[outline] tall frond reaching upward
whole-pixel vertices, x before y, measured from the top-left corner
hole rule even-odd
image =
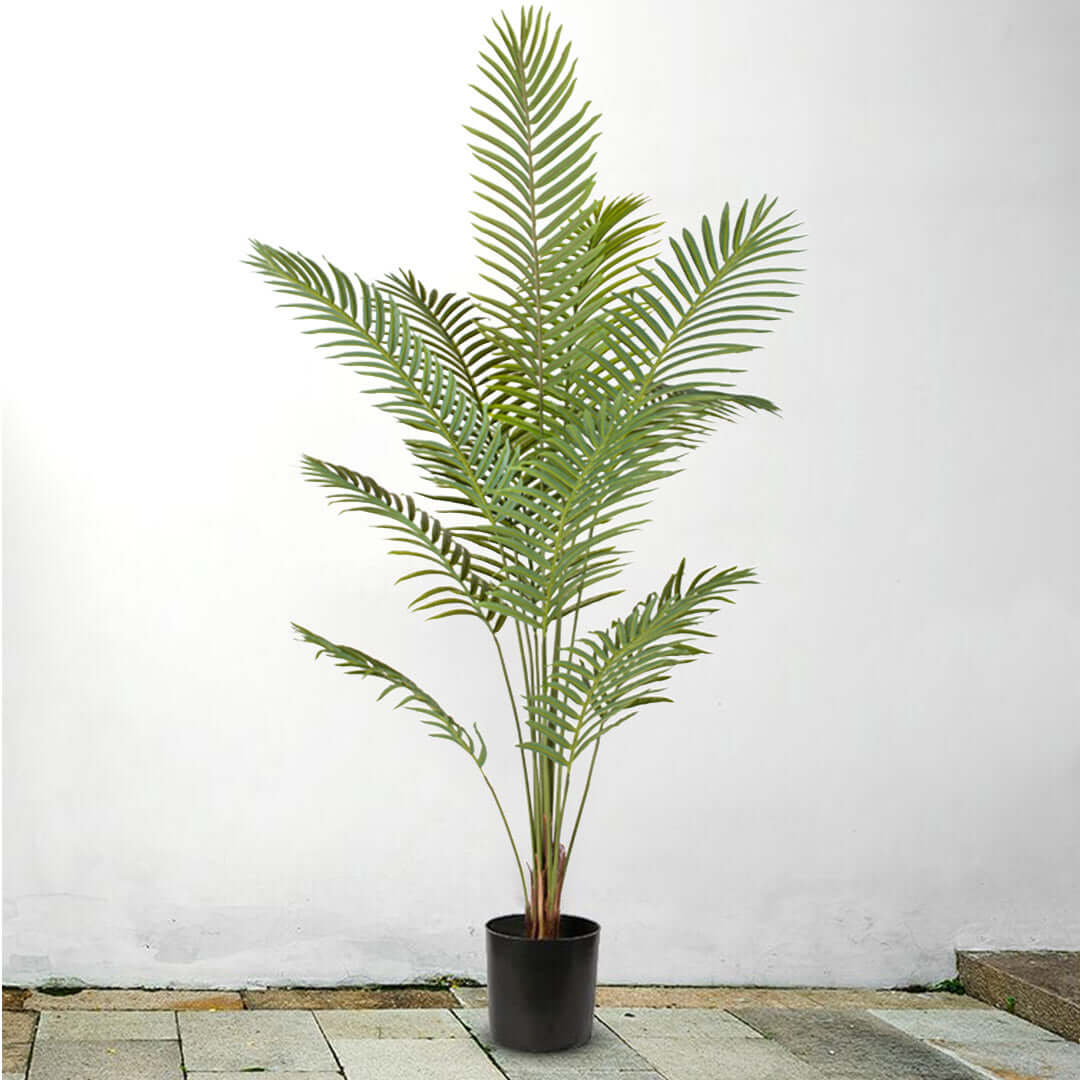
[[[484,83],[474,87],[482,102],[473,108],[479,123],[467,129],[474,139],[471,148],[481,170],[474,175],[483,207],[473,213],[484,272],[483,279],[495,292],[477,295],[478,306],[488,318],[487,332],[506,357],[496,376],[506,397],[535,412],[534,422],[541,426],[545,385],[549,370],[563,362],[582,332],[581,293],[595,258],[593,239],[598,227],[591,209],[596,115],[588,102],[571,105],[576,85],[576,65],[559,27],[552,30],[550,16],[529,7],[516,22],[505,16],[495,21],[495,34],[487,39],[479,67]]]

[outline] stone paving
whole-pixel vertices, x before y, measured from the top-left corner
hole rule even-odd
[[[614,1080],[1037,1080],[1080,1080],[1080,1045],[1014,1016],[959,995],[892,991],[661,987],[604,987],[599,990],[593,1040],[586,1047],[545,1056],[517,1053],[492,1045],[482,987],[453,989],[451,1008],[438,1004],[449,991],[428,990],[409,1007],[393,1007],[415,990],[212,992],[86,990],[70,996],[5,990],[3,1080],[246,1080],[264,1071],[270,1080]]]

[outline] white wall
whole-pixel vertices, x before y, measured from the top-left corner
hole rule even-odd
[[[302,451],[366,468],[395,488],[413,482],[394,424],[360,395],[357,378],[316,355],[241,259],[249,235],[329,256],[369,277],[405,264],[442,288],[475,284],[464,133],[474,55],[494,3],[27,4],[9,14],[4,74],[10,117],[5,276],[9,367],[5,438],[5,983],[78,980],[101,985],[335,984],[481,972],[483,920],[518,905],[513,868],[485,791],[462,755],[291,640],[290,618],[399,662],[495,743],[495,771],[521,824],[509,727],[493,661],[478,630],[411,618],[380,534],[357,517],[337,518],[297,472]],[[675,228],[742,196],[776,192],[807,221],[806,292],[742,384],[783,404],[785,419],[752,418],[722,431],[662,493],[627,582],[631,598],[661,581],[677,562],[756,565],[764,582],[716,620],[715,654],[677,677],[677,703],[623,727],[604,750],[566,904],[604,923],[603,980],[895,986],[949,975],[954,946],[1075,946],[1080,942],[1078,455],[1076,57],[1080,9],[1068,2],[715,3],[607,0],[558,6],[582,61],[582,84],[604,112],[601,183],[610,194],[642,190]]]

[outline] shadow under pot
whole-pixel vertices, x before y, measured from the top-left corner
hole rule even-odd
[[[591,1038],[594,1013],[600,924],[590,919],[569,915],[561,915],[559,937],[541,941],[526,937],[524,915],[506,915],[489,920],[486,925],[489,1024],[493,1041],[504,1048],[532,1052],[549,1052],[581,1046]]]

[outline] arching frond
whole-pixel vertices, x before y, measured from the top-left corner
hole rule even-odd
[[[529,725],[535,737],[526,746],[567,767],[605,733],[625,722],[646,704],[670,701],[659,692],[675,667],[688,662],[705,652],[695,641],[712,635],[699,627],[703,619],[722,603],[732,603],[728,596],[738,585],[754,582],[754,571],[734,568],[702,571],[684,587],[685,560],[660,590],[636,605],[626,617],[613,621],[607,630],[596,631],[561,652],[552,665],[559,694],[533,694],[529,701]]]
[[[375,384],[367,391],[378,395],[378,405],[424,436],[405,440],[426,473],[439,486],[453,490],[456,509],[490,520],[497,514],[493,492],[505,482],[515,455],[485,407],[463,388],[457,377],[432,354],[392,297],[357,277],[352,279],[328,261],[326,267],[300,254],[253,241],[254,255],[247,261],[280,292],[292,299],[281,306],[302,312],[296,317],[318,324],[304,332],[319,336],[319,346],[332,351],[332,357],[372,378]]]
[[[401,271],[387,276],[380,286],[395,298],[425,341],[431,353],[456,373],[477,400],[486,398],[486,381],[499,358],[494,346],[483,332],[471,298],[427,289],[412,272]]]
[[[450,741],[460,746],[482,769],[487,757],[486,746],[477,726],[473,725],[475,739],[442,708],[437,701],[399,671],[377,658],[349,646],[334,643],[293,622],[293,628],[301,639],[317,647],[316,658],[326,654],[349,674],[356,674],[362,678],[373,677],[387,684],[379,695],[380,700],[399,691],[402,695],[395,703],[395,708],[405,708],[425,715],[429,718],[420,722],[435,729],[430,733],[432,737]]]

